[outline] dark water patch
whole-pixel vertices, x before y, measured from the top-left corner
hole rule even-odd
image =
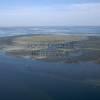
[[[0,56],[0,99],[3,100],[8,100],[6,99],[15,100],[23,100],[21,99],[28,100],[53,100],[76,100],[74,99],[83,100],[94,100],[96,97],[96,100],[99,100],[100,98],[100,94],[99,96],[100,91],[100,87],[96,87],[96,79],[99,83],[100,77],[100,66],[96,64],[90,63],[71,64],[57,63],[52,63],[39,61],[35,61],[28,59],[16,58],[2,54]]]

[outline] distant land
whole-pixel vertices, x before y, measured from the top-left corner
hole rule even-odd
[[[94,36],[96,35],[100,35],[100,26],[37,26],[31,27],[33,26],[28,27],[24,27],[24,26],[22,27],[0,27],[0,37],[10,36],[23,35],[39,34],[55,34],[60,35],[58,34],[63,35],[74,35],[72,34],[77,35],[88,35],[86,36],[91,35],[89,36],[93,35],[91,36],[95,35]]]

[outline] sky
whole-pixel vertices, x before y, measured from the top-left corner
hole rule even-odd
[[[48,25],[53,26],[100,26],[100,0],[0,0],[0,26],[44,26]]]

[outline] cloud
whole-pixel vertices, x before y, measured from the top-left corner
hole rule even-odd
[[[0,26],[27,26],[44,25],[94,25],[92,26],[96,25],[100,25],[100,3],[89,3],[87,4],[78,4],[62,5],[45,6],[43,7],[19,7],[12,9],[1,9],[0,12]]]

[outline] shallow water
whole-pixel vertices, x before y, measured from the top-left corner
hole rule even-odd
[[[4,54],[0,54],[0,100],[100,100],[100,66],[99,64],[89,63],[89,62],[77,64],[71,64],[57,63],[51,62],[53,63],[47,62],[37,61],[29,59],[16,58],[14,57],[8,56]]]

